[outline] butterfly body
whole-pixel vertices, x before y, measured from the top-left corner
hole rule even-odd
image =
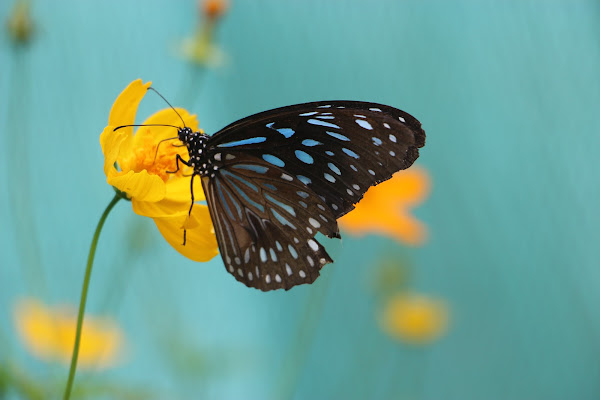
[[[420,123],[407,113],[385,105],[352,101],[329,101],[300,104],[267,111],[237,121],[211,136],[185,128],[179,129],[178,138],[188,147],[189,159],[180,161],[193,168],[193,177],[200,176],[223,260],[228,271],[246,285],[266,291],[281,288],[288,289],[298,284],[311,283],[318,277],[322,266],[333,261],[314,236],[319,232],[328,237],[340,238],[336,219],[350,211],[370,187],[388,179],[397,171],[408,167],[418,158],[418,149],[424,145],[425,135]]]

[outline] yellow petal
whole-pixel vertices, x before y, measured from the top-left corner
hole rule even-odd
[[[134,124],[138,106],[152,82],[142,83],[141,78],[130,83],[121,93],[114,102],[109,115],[108,125],[117,126]],[[126,134],[126,138],[123,142],[122,156],[131,150],[131,143],[133,135],[133,127],[128,127],[120,129]]]
[[[109,115],[109,120],[108,124],[115,126],[130,124],[134,123],[138,106],[151,84],[151,82],[144,83],[143,84],[141,78],[130,83],[121,93],[114,102]],[[124,131],[132,132],[134,128],[123,128]]]
[[[186,238],[186,246],[183,245],[183,226],[187,220],[187,215],[168,218],[155,218],[154,220],[159,230],[168,243],[184,256],[195,261],[208,261],[218,254],[218,248],[212,223],[207,206],[198,204],[193,207],[192,215],[193,221],[188,221],[187,224],[195,227],[187,231]]]
[[[191,204],[190,181],[189,177],[185,178],[175,177],[165,183],[166,192],[165,196],[160,202],[142,201],[136,198],[131,199],[134,212],[139,215],[153,218],[172,217],[188,215],[189,208]],[[200,182],[200,178],[195,178],[194,183],[194,197],[195,201],[202,201],[206,199]]]
[[[114,166],[115,163],[119,154],[120,148],[127,135],[126,133],[120,130],[115,132],[113,126],[107,126],[103,131],[100,137],[100,141],[105,159],[104,164],[104,171],[107,177],[115,175],[118,172]]]
[[[182,118],[186,126],[190,128],[194,131],[198,131],[198,121],[196,115],[190,115],[186,109],[180,108],[174,108],[177,112],[176,114],[170,107],[159,111],[148,118],[142,124],[170,125],[178,127],[183,127],[182,121],[177,114],[178,113]],[[176,128],[166,127],[153,127],[152,135],[156,142],[171,137],[177,137],[177,132]],[[135,136],[136,140],[143,139],[143,132],[137,132]]]
[[[121,191],[127,193],[129,197],[142,201],[155,202],[162,200],[165,196],[165,184],[161,178],[155,175],[152,175],[144,170],[138,173],[132,171],[122,172],[112,175],[107,178],[107,182]]]

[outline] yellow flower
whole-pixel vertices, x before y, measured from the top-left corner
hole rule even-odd
[[[424,201],[430,190],[430,181],[429,176],[425,170],[416,166],[396,174],[389,180],[369,189],[363,198],[356,206],[354,210],[339,219],[340,226],[349,233],[357,235],[371,233],[379,233],[388,235],[400,241],[410,245],[422,245],[426,239],[426,227],[410,214],[410,209]]]
[[[449,313],[448,308],[445,302],[422,295],[407,293],[399,293],[389,298],[385,305],[380,321],[381,326],[384,331],[392,337],[404,341],[414,344],[425,344],[433,341],[442,336],[447,330]]]
[[[114,131],[115,127],[134,123],[138,105],[146,93],[150,83],[143,84],[141,80],[135,80],[117,98],[110,112],[108,125],[101,134],[100,141],[105,158],[104,167],[108,183],[127,195],[131,200],[134,212],[140,215],[152,218],[163,236],[175,249],[185,256],[196,261],[208,261],[219,253],[211,219],[206,205],[195,204],[191,216],[187,217],[191,202],[190,185],[190,169],[181,164],[179,172],[170,175],[167,171],[176,171],[176,157],[179,153],[183,159],[188,159],[187,147],[175,147],[171,141],[158,144],[161,140],[178,136],[174,127],[141,127],[134,133],[132,126]],[[182,121],[172,109],[168,108],[160,111],[148,118],[143,124],[161,124],[181,126]],[[195,116],[191,115],[184,109],[178,108],[177,112],[181,115],[187,126],[197,132],[198,124]],[[196,201],[205,200],[200,181],[197,177],[194,182],[194,196]],[[183,226],[187,227],[187,238],[185,247],[183,243]]]
[[[34,299],[27,299],[17,302],[15,309],[15,324],[18,332],[28,351],[35,356],[46,361],[57,361],[68,365],[71,359],[75,337],[75,330],[77,319],[75,308],[65,306],[49,307]],[[79,366],[86,368],[107,368],[116,364],[124,339],[123,334],[115,321],[107,317],[96,317],[87,315],[83,326],[79,358]]]

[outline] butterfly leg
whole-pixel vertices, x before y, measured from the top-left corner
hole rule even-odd
[[[177,169],[174,171],[165,171],[165,172],[170,174],[178,172],[180,170],[180,166],[179,164],[180,162],[189,167],[191,166],[189,162],[184,160],[180,155],[181,154],[177,154],[176,159],[176,163]]]
[[[191,175],[190,184],[191,204],[188,213],[188,218],[189,216],[190,218],[194,203],[194,199],[193,184],[195,176],[199,174],[195,173],[194,173]],[[186,230],[184,227],[184,236],[183,245],[187,244],[186,243]]]

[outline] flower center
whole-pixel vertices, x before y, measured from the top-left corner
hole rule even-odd
[[[176,173],[168,173],[167,171],[177,171],[176,157],[178,153],[185,161],[189,157],[186,146],[178,147],[173,146],[173,143],[178,144],[177,140],[161,142],[160,144],[148,133],[134,151],[131,164],[132,169],[136,172],[140,172],[145,169],[148,173],[159,176],[166,183],[172,176],[182,176],[190,168],[181,163],[179,164],[180,168]]]

